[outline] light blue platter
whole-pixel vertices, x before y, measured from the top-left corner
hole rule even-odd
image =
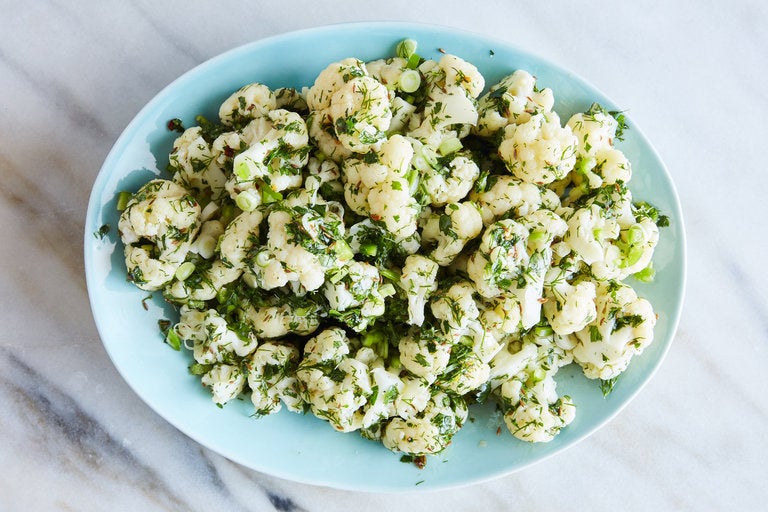
[[[192,439],[234,461],[261,472],[296,481],[337,488],[371,491],[431,490],[473,483],[516,471],[555,454],[590,435],[619,412],[652,377],[668,351],[678,323],[685,285],[685,240],[680,206],[672,180],[657,154],[632,120],[624,141],[619,145],[633,164],[632,192],[635,198],[650,201],[670,217],[671,226],[663,229],[654,262],[658,274],[654,283],[635,285],[641,295],[650,299],[659,315],[654,342],[641,357],[636,357],[610,396],[605,400],[595,382],[584,379],[577,368],[567,367],[558,374],[558,391],[571,395],[578,407],[576,420],[549,444],[528,444],[514,439],[501,425],[492,407],[470,408],[470,420],[442,454],[430,458],[425,470],[399,461],[399,456],[356,434],[340,434],[313,416],[285,412],[257,420],[250,417],[253,411],[249,400],[236,401],[219,410],[195,377],[188,375],[189,356],[174,351],[162,342],[157,323],[159,318],[177,319],[177,313],[163,301],[158,291],[142,305],[147,294],[126,281],[121,246],[117,232],[116,193],[135,190],[155,175],[163,175],[176,133],[167,131],[166,122],[177,117],[190,127],[198,113],[215,119],[220,103],[243,84],[260,81],[271,87],[312,85],[316,75],[330,63],[349,56],[369,60],[393,55],[395,44],[406,36],[417,40],[422,57],[440,59],[439,47],[475,64],[491,85],[516,69],[523,68],[537,76],[539,85],[554,89],[557,111],[563,120],[597,101],[611,110],[623,110],[582,79],[513,45],[454,29],[416,24],[377,22],[329,26],[286,34],[236,48],[196,67],[162,90],[129,124],[109,154],[95,182],[88,207],[84,244],[85,266],[89,294],[96,325],[110,358],[126,381],[151,408]],[[113,229],[101,240],[92,234],[106,223]]]

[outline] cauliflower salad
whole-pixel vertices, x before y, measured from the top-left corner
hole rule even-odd
[[[634,169],[615,144],[626,128],[623,116],[596,104],[564,121],[556,114],[554,93],[520,68],[489,87],[474,65],[452,54],[428,61],[417,55],[415,41],[403,40],[393,57],[367,62],[350,57],[325,67],[310,87],[272,89],[258,82],[243,86],[222,103],[217,122],[198,116],[193,128],[173,119],[168,128],[180,131],[169,157],[169,177],[151,180],[122,200],[119,224],[129,281],[144,291],[158,291],[179,310],[179,321],[165,327],[166,343],[191,351],[195,361],[190,367],[220,407],[239,396],[251,399],[257,417],[281,411],[310,412],[340,432],[354,432],[416,459],[443,451],[468,418],[468,404],[494,399],[511,434],[524,442],[548,442],[575,419],[578,403],[558,392],[555,376],[563,365],[575,364],[605,392],[652,340],[656,316],[650,303],[625,282],[631,276],[642,282],[653,279],[652,255],[667,219],[648,203],[634,200],[627,186]]]

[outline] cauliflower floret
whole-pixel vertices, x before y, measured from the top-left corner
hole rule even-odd
[[[395,417],[386,426],[382,441],[388,449],[417,455],[432,454],[440,452],[449,445],[454,435],[462,426],[466,420],[468,413],[467,406],[463,398],[449,395],[441,391],[437,391],[433,394],[424,410],[407,419]]]
[[[352,210],[361,215],[368,215],[373,220],[383,222],[388,231],[400,239],[404,239],[414,234],[417,228],[418,213],[420,209],[417,201],[411,194],[410,185],[405,177],[413,155],[413,150],[409,142],[401,135],[394,135],[383,143],[378,151],[369,153],[374,159],[349,159],[344,162],[343,167],[346,180],[344,185],[345,199]]]
[[[618,238],[620,227],[615,219],[605,214],[600,206],[594,204],[590,207],[576,210],[567,221],[568,229],[564,237],[564,241],[588,266],[596,262],[606,260],[609,253],[609,248],[615,247],[609,242]]]
[[[382,367],[378,366],[370,369],[370,374],[372,381],[372,390],[375,390],[369,400],[365,410],[362,424],[363,428],[368,428],[397,414],[396,401],[404,385],[397,374],[391,372]],[[360,355],[355,358],[360,359]]]
[[[295,285],[306,291],[316,290],[322,286],[325,280],[325,273],[351,259],[353,255],[350,248],[343,239],[345,231],[342,219],[343,212],[326,204],[318,204],[310,207],[297,205],[293,206],[285,205],[269,214],[268,221],[269,229],[266,246],[261,249],[254,259],[254,264],[249,267],[254,285],[267,289],[271,289],[290,284]]]
[[[574,359],[583,369],[587,378],[608,380],[616,377],[626,369],[632,357],[640,354],[653,340],[653,329],[657,320],[652,307],[647,300],[637,297],[636,292],[629,286],[614,281],[603,284],[598,284],[596,304],[597,318],[583,329],[575,334],[579,341],[572,350]]]
[[[342,144],[336,136],[334,129],[333,122],[327,111],[313,111],[308,116],[306,122],[310,139],[322,154],[330,158],[336,162],[342,162],[346,159],[352,157],[353,153]]]
[[[475,181],[481,173],[475,162],[465,154],[458,153],[445,165],[440,164],[437,159],[432,156],[429,160],[424,159],[427,165],[423,165],[420,187],[425,196],[428,197],[432,206],[442,206],[448,203],[460,202],[471,190]],[[415,140],[411,140],[416,153],[423,155],[428,149]],[[434,161],[434,165],[429,163]]]
[[[424,410],[429,402],[430,396],[429,382],[424,379],[406,374],[402,378],[403,385],[395,401],[396,415],[407,420]]]
[[[140,188],[129,201],[119,220],[118,229],[122,240],[125,245],[125,256],[129,279],[139,288],[150,291],[158,290],[173,278],[174,273],[184,261],[193,240],[200,226],[200,206],[187,190],[171,181],[156,178]]]
[[[308,107],[306,101],[300,92],[293,88],[286,87],[276,88],[274,92],[275,100],[275,108],[289,110],[306,114]]]
[[[498,153],[511,173],[520,180],[539,185],[548,184],[565,177],[575,166],[577,141],[570,128],[561,126],[559,117],[554,111],[535,115],[526,122],[519,125],[511,124],[505,128],[503,140],[499,146]]]
[[[451,203],[445,206],[445,213],[441,215],[433,214],[429,217],[422,232],[422,242],[429,244],[436,242],[438,246],[430,253],[430,257],[442,266],[447,266],[459,255],[468,241],[478,236],[483,229],[482,217],[476,205],[470,201],[462,203]]]
[[[595,304],[596,290],[594,283],[587,281],[582,281],[572,285],[566,281],[560,269],[554,268],[548,271],[545,288],[545,296],[547,300],[543,305],[543,313],[552,329],[559,335],[564,336],[581,330],[596,318],[596,308]]]
[[[538,348],[536,344],[530,341],[522,342],[511,337],[505,341],[502,349],[497,352],[491,360],[489,364],[490,370],[488,382],[491,389],[496,389],[503,384],[524,370],[529,364],[535,360],[538,354]]]
[[[406,292],[408,303],[409,324],[421,326],[424,319],[424,308],[429,297],[437,288],[436,277],[439,266],[436,262],[426,257],[414,254],[407,257],[402,272],[400,279],[400,286]]]
[[[345,432],[356,430],[363,426],[364,408],[372,392],[368,367],[362,362],[348,356],[350,352],[350,342],[341,328],[331,328],[325,330],[307,342],[304,349],[304,358],[299,365],[296,375],[300,383],[304,400],[309,404],[312,411],[317,417],[325,419],[337,430]]]
[[[490,366],[480,358],[471,346],[460,343],[456,343],[451,348],[451,352],[448,364],[443,374],[438,377],[436,384],[443,389],[459,395],[463,395],[478,388],[488,381],[490,374]]]
[[[201,364],[230,363],[237,359],[250,355],[257,347],[257,338],[249,332],[244,339],[234,331],[230,329],[225,319],[213,309],[202,311],[190,308],[183,304],[180,311],[180,321],[175,325],[174,329],[181,339],[191,341],[193,345],[193,354],[196,361]]]
[[[400,77],[407,68],[407,60],[399,57],[390,58],[375,60],[365,64],[368,74],[382,84],[391,89],[395,87],[399,84]]]
[[[353,152],[364,153],[372,149],[377,150],[385,139],[392,115],[387,88],[375,79],[367,76],[359,76],[351,79],[342,85],[332,96],[328,112],[332,120],[335,132],[342,145]]]
[[[167,297],[171,298],[177,302],[185,302],[191,300],[203,301],[213,299],[221,288],[239,278],[246,267],[245,259],[248,252],[252,247],[254,240],[258,239],[259,226],[263,218],[261,211],[255,210],[248,212],[244,212],[237,216],[215,240],[210,233],[202,232],[198,240],[203,239],[199,244],[206,243],[214,247],[218,244],[219,259],[215,260],[210,267],[202,272],[202,279],[196,280],[194,286],[190,286],[186,280],[177,280],[167,287],[165,291]]]
[[[467,281],[462,280],[455,283],[448,289],[438,293],[434,296],[431,302],[431,310],[436,319],[440,321],[443,326],[442,331],[447,332],[454,330],[466,331],[470,323],[478,318],[480,313],[473,296],[475,292],[473,285]]]
[[[508,408],[504,415],[504,419],[507,427],[514,436],[524,441],[533,442],[549,442],[558,434],[560,430],[572,422],[576,412],[574,403],[568,395],[558,397],[556,391],[556,383],[550,371],[543,371],[539,367],[523,372],[518,376],[504,383],[501,387],[501,396]]]
[[[473,192],[470,197],[479,207],[482,215],[484,224],[489,225],[500,217],[513,210],[517,216],[522,216],[537,210],[542,207],[543,199],[543,194],[537,186],[529,183],[522,182],[511,176],[500,176],[494,175],[487,178],[486,184],[483,190]]]
[[[202,135],[202,129],[198,127],[193,127],[184,131],[184,133],[174,141],[173,148],[169,156],[169,164],[168,168],[173,174],[173,181],[190,191],[209,196],[214,200],[218,200],[223,196],[226,177],[216,157],[217,153],[206,141]]]
[[[219,405],[223,405],[235,398],[243,391],[246,383],[246,377],[245,373],[241,367],[236,365],[222,364],[217,364],[202,376],[201,381],[204,386],[209,387],[212,393],[212,400]]]
[[[504,219],[490,225],[483,234],[480,246],[477,251],[471,254],[467,263],[467,273],[474,283],[479,294],[484,297],[491,298],[500,295],[504,290],[508,290],[521,275],[528,258],[526,243],[529,234],[525,226],[511,219]]]
[[[323,291],[330,308],[330,314],[357,332],[365,330],[371,322],[384,313],[385,309],[384,296],[381,292],[381,277],[377,268],[367,263],[353,261],[347,266],[342,268],[330,279],[326,281]]]
[[[290,333],[301,335],[309,335],[316,331],[320,323],[319,309],[311,306],[296,308],[288,304],[278,305],[257,307],[249,306],[245,311],[244,319],[250,324],[259,337],[272,339],[282,337]]]
[[[268,112],[270,130],[256,140],[244,151],[235,156],[233,164],[234,171],[225,186],[234,200],[243,191],[259,191],[260,186],[269,186],[275,193],[302,185],[302,169],[307,163],[309,150],[308,143],[309,141],[307,127],[302,117],[297,113],[281,109]],[[261,194],[254,194],[256,198],[260,199]],[[254,206],[259,205],[257,200]]]
[[[603,109],[593,107],[588,112],[575,114],[567,121],[567,126],[570,127],[577,140],[577,145],[579,154],[585,156],[595,156],[597,150],[611,148],[613,139],[618,125],[616,119]]]
[[[451,346],[451,341],[432,329],[425,329],[415,333],[411,333],[400,339],[398,346],[400,357],[400,361],[405,368],[414,375],[424,379],[431,385],[446,369],[450,358]]]
[[[260,345],[248,362],[248,384],[252,391],[251,399],[256,411],[256,415],[261,416],[276,413],[282,408],[281,400],[285,403],[288,409],[294,412],[301,412],[303,403],[299,393],[298,380],[294,374],[300,358],[298,349],[294,346],[286,343],[267,342]]]
[[[495,297],[488,299],[483,299],[481,303],[482,310],[480,314],[480,321],[484,328],[489,334],[499,338],[519,332],[521,329],[521,324],[522,312],[520,303],[516,295],[509,293],[503,293]]]
[[[337,62],[329,64],[317,77],[312,87],[306,93],[306,101],[308,106],[311,111],[327,110],[330,106],[332,97],[345,83],[354,78],[368,75],[365,64],[360,60],[353,58],[347,58]]]
[[[490,137],[510,123],[519,124],[527,122],[531,116],[536,114],[550,112],[554,104],[554,96],[551,89],[547,88],[537,90],[535,77],[523,70],[519,70],[504,78],[478,100],[479,118],[475,133],[482,136]]]
[[[224,101],[220,107],[219,116],[222,124],[229,126],[242,127],[253,119],[265,116],[271,111],[276,108],[276,99],[274,94],[267,86],[257,83],[252,83],[241,88]]]

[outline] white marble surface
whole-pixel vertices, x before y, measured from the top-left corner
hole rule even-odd
[[[323,2],[286,0],[279,3],[189,0],[153,1],[0,1],[0,265],[0,511],[53,510],[270,510],[289,511],[380,510],[765,510],[768,407],[768,280],[765,270],[768,173],[764,167],[768,110],[768,4],[759,0],[676,2],[489,1],[473,3],[453,1]],[[588,78],[626,110],[656,146],[677,183],[686,216],[689,253],[689,280],[683,318],[667,360],[643,392],[611,423],[579,445],[523,471],[479,485],[435,493],[395,495],[360,494],[291,483],[246,469],[200,446],[173,428],[139,400],[121,379],[103,349],[92,320],[83,277],[82,232],[89,189],[111,145],[136,112],[165,85],[191,67],[233,46],[286,31],[329,23],[378,19],[425,21],[481,32],[525,47]]]

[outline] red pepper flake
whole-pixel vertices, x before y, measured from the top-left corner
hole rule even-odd
[[[414,465],[419,469],[423,469],[426,465],[427,461],[425,455],[414,456],[413,461]]]
[[[496,435],[499,436],[501,433],[501,426],[499,426],[496,431]]]
[[[446,51],[442,48],[438,48],[438,51],[443,54],[446,54]]]
[[[231,147],[227,146],[225,146],[224,149],[224,155],[228,158],[232,158],[234,155],[234,151]]]
[[[167,129],[170,131],[175,131],[181,133],[184,131],[184,128],[181,120],[177,118],[172,118],[174,119],[169,120],[167,124]]]

